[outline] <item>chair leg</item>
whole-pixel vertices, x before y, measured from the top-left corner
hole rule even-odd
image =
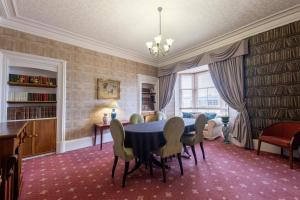
[[[125,164],[123,177],[122,184],[123,189],[125,186],[126,178],[128,173],[129,165],[129,161],[126,161]]]
[[[194,158],[195,162],[195,165],[197,165],[197,159],[195,150],[195,146],[193,144],[191,147]]]
[[[179,152],[177,155],[177,157],[180,167],[181,173],[181,177],[183,174],[183,168],[182,164],[181,155]]]
[[[258,143],[257,155],[261,154],[260,153],[261,144],[261,140],[259,140]]]
[[[283,157],[283,148],[281,146],[281,157]]]
[[[188,157],[192,156],[189,154],[189,152],[186,145],[184,144],[183,143],[184,154],[185,152],[188,156]]]
[[[293,150],[291,147],[289,150],[289,164],[291,169],[293,169]]]
[[[114,178],[115,170],[118,160],[118,156],[115,156],[112,170],[112,178]]]
[[[153,171],[152,160],[152,156],[151,154],[149,161],[150,172],[150,176],[153,176]]]
[[[163,182],[166,183],[166,177],[165,166],[165,162],[164,158],[161,157],[162,170],[163,176]]]
[[[204,149],[203,142],[200,142],[200,146],[202,153],[202,154],[204,161],[206,159]]]

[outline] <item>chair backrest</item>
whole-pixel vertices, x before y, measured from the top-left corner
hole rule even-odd
[[[289,139],[291,139],[296,133],[300,132],[300,122],[281,122],[273,124],[269,127],[265,128],[263,131],[263,135],[270,135],[279,137]]]
[[[124,145],[124,141],[125,135],[123,126],[119,120],[115,119],[113,119],[110,123],[110,130],[113,140],[114,144],[113,146],[114,150],[114,154],[119,157],[123,158],[125,156]]]
[[[166,114],[160,111],[157,111],[156,113],[156,117],[158,121],[163,120],[167,120],[167,118]]]
[[[202,142],[204,138],[203,131],[205,127],[207,120],[207,118],[205,114],[200,114],[197,118],[195,122],[195,126],[196,134],[195,143],[197,143]]]
[[[163,155],[164,157],[173,155],[181,152],[182,146],[180,139],[184,131],[184,122],[182,118],[178,117],[172,117],[174,118],[170,118],[166,123],[164,127],[164,136],[166,140],[166,144],[163,148]]]
[[[145,117],[145,122],[150,122],[157,121],[157,118],[155,114],[151,114],[146,116]]]
[[[131,124],[135,124],[144,123],[144,119],[143,116],[139,115],[141,114],[134,113],[136,114],[132,114],[130,118],[130,122]]]

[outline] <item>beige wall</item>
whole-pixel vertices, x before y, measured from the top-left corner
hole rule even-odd
[[[0,27],[0,48],[3,49],[53,58],[62,59],[67,61],[67,79],[66,136],[67,140],[88,136],[93,133],[93,123],[100,121],[104,112],[110,112],[110,110],[101,109],[104,104],[110,103],[110,100],[96,100],[96,79],[100,78],[117,80],[121,81],[121,98],[118,102],[120,107],[117,112],[120,119],[128,119],[131,113],[137,112],[137,74],[141,74],[153,76],[157,77],[157,68],[155,67],[116,57],[101,53],[70,45],[60,42],[17,31]]]

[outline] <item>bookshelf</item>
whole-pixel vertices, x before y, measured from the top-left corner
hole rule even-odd
[[[2,83],[4,87],[2,91],[3,100],[2,101],[2,107],[4,111],[2,114],[2,121],[14,122],[17,121],[28,121],[27,134],[31,136],[25,139],[23,147],[23,153],[24,157],[27,157],[54,152],[56,151],[57,120],[57,103],[58,87],[57,83],[58,73],[55,69],[48,68],[47,64],[34,59],[29,62],[22,55],[15,57],[8,62],[4,62],[4,69],[2,72]]]
[[[153,115],[158,109],[158,105],[159,101],[158,97],[159,91],[158,83],[158,79],[159,78],[150,76],[138,74],[137,78],[138,80],[139,93],[138,96],[138,112],[144,116],[145,117],[151,115]]]
[[[1,109],[0,116],[0,122],[23,121],[28,121],[28,127],[27,134],[33,137],[26,137],[23,150],[25,156],[33,156],[51,152],[61,153],[66,151],[65,137],[66,117],[66,61],[58,59],[4,50],[0,50],[0,105]]]
[[[155,85],[153,84],[146,83],[142,83],[142,111],[153,111],[155,110],[156,98]]]
[[[15,86],[31,87],[38,87],[42,88],[40,87],[51,88],[55,88],[58,86],[54,85],[40,84],[24,83],[13,82],[10,81],[9,80],[8,85]]]
[[[19,66],[8,66],[8,79],[7,86],[8,84],[7,99],[7,115],[6,117],[8,121],[21,120],[41,119],[56,118],[56,92],[57,84],[56,73],[51,71],[41,69],[31,68]]]

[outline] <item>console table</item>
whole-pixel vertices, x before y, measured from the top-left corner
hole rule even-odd
[[[100,133],[100,150],[102,150],[103,136],[103,131],[107,129],[110,129],[110,124],[108,123],[106,124],[102,123],[98,123],[94,125],[94,141],[93,145],[95,146],[96,144],[96,140],[98,129]],[[126,120],[122,120],[119,122],[121,122],[123,126],[125,126],[129,124],[130,124],[130,122]]]
[[[22,157],[22,144],[27,136],[26,131],[27,122],[23,121],[24,122],[14,122],[0,123],[0,183],[0,200],[17,200],[19,196],[19,193],[21,185],[21,179]]]

